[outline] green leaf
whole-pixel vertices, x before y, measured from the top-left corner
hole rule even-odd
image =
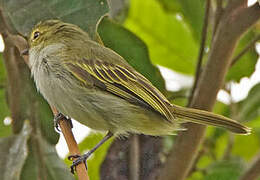
[[[77,24],[91,35],[91,37],[95,37],[96,24],[100,17],[108,12],[108,6],[106,0],[87,0],[89,1],[81,0],[55,0],[57,1],[48,0],[44,1],[40,0],[3,0],[0,4],[2,7],[3,13],[8,24],[12,28],[13,32],[18,32],[24,35],[28,35],[34,25],[40,21],[50,19],[60,19],[66,22]]]
[[[208,155],[205,155],[201,157],[198,162],[197,165],[198,168],[203,169],[210,165],[211,163],[215,161],[212,157]]]
[[[253,134],[255,134],[258,138],[260,141],[260,116],[258,116],[258,117],[247,123],[247,126],[251,128],[252,128]]]
[[[6,79],[6,74],[5,69],[3,64],[2,53],[0,53],[0,137],[6,137],[10,135],[11,133],[11,126],[8,126],[4,124],[3,120],[8,116],[10,116],[10,112],[8,107],[6,103],[6,93],[5,89]]]
[[[201,33],[203,24],[205,0],[196,0],[198,1],[190,0],[157,0],[162,6],[166,12],[171,13],[176,13],[184,18],[185,22],[187,22],[189,25],[192,31],[194,39],[196,39],[198,42],[201,38]]]
[[[29,138],[31,131],[31,127],[30,127],[28,122],[26,121],[21,132],[19,134],[4,138],[0,138],[0,147],[1,145],[0,152],[0,167],[1,171],[0,175],[0,179],[5,180],[19,180],[20,178],[21,171],[28,153],[27,142]]]
[[[200,41],[201,37],[202,28],[203,24],[205,0],[195,0],[197,1],[191,0],[179,0],[181,1],[177,1],[180,3],[181,7],[180,9],[182,14],[183,14],[184,18],[189,24],[193,32],[193,37],[198,41]]]
[[[215,155],[217,158],[221,158],[225,152],[228,142],[228,135],[227,133],[223,134],[223,130],[221,129],[220,131],[219,129],[215,131],[217,135],[214,135],[218,137],[219,138],[214,137],[216,138],[213,137],[213,139],[215,142],[214,141],[215,145],[214,150],[213,150]],[[220,133],[220,132],[222,132],[221,136]]]
[[[148,51],[146,45],[139,38],[129,31],[120,25],[113,22],[106,17],[101,20],[98,26],[98,32],[105,46],[112,49],[123,57],[128,63],[152,82],[152,84],[162,91],[165,91],[165,86],[164,81],[157,67],[151,64],[149,57]]]
[[[186,180],[202,180],[203,178],[204,177],[202,172],[196,171],[192,173]]]
[[[202,179],[207,180],[237,180],[239,176],[243,170],[245,165],[244,164],[241,160],[237,159],[232,159],[228,161],[223,161],[214,163],[213,165],[208,168],[207,172],[208,172],[206,176]]]
[[[233,148],[232,150],[232,154],[237,156],[242,157],[246,160],[249,160],[259,151],[260,143],[259,137],[253,132],[251,135],[245,136],[236,136],[234,142]]]
[[[88,169],[88,174],[91,180],[99,180],[99,170],[102,163],[106,155],[108,149],[112,141],[112,139],[110,139],[97,149],[91,156],[87,161]],[[94,147],[104,136],[104,135],[99,133],[95,133],[91,132],[79,145],[80,152],[85,152],[85,153]],[[70,166],[72,162],[67,160],[67,157],[65,161],[68,166]]]
[[[1,87],[5,84],[6,80],[6,71],[4,67],[3,60],[3,56],[1,52],[0,53],[0,83]]]
[[[165,13],[159,3],[155,0],[132,0],[129,12],[129,15],[125,22],[125,26],[130,30],[139,36],[147,44],[151,58],[152,62],[155,64],[161,65],[182,73],[189,74],[193,74],[196,64],[196,60],[198,48],[197,44],[193,38],[192,33],[186,23],[178,16],[170,14]]]
[[[255,67],[258,57],[258,55],[255,49],[255,47],[253,47],[245,54],[232,66],[227,75],[226,78],[227,81],[233,80],[237,82],[239,82],[241,78],[245,77],[249,77],[255,71]],[[253,31],[249,31],[246,35],[243,36],[238,45],[236,49],[233,57],[236,57],[248,44],[255,36],[255,34]]]
[[[159,3],[160,3],[164,10],[168,12],[169,13],[178,13],[182,10],[180,10],[181,6],[179,1],[175,0],[157,0],[158,2]]]
[[[251,89],[246,99],[245,99],[238,103],[239,105],[239,118],[243,121],[248,121],[258,118],[256,117],[260,117],[260,83],[258,83]]]
[[[5,100],[6,99],[5,95],[5,91],[2,89],[0,89],[0,100],[1,98],[0,104],[0,108],[1,106],[0,111],[0,137],[6,137],[10,135],[11,133],[11,126],[9,125],[5,125],[4,122],[4,118],[7,118],[5,117],[10,116],[10,112]]]
[[[223,103],[219,101],[217,101],[214,106],[213,112],[217,114],[219,114],[229,117],[230,115],[230,106]]]
[[[248,136],[236,136],[234,144],[234,147],[232,151],[233,154],[244,157],[246,160],[250,160],[259,150],[260,144],[260,113],[260,83],[258,83],[251,89],[247,97],[243,100],[238,103],[238,112],[239,112],[238,116],[241,121],[248,121],[247,125],[252,128],[252,134]]]

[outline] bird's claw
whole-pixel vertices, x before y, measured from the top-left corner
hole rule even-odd
[[[54,126],[57,131],[60,132],[59,124],[60,120],[65,119],[69,121],[71,128],[73,128],[73,126],[72,122],[70,118],[68,118],[61,113],[57,113],[59,114],[55,115],[54,120]]]
[[[87,170],[87,165],[86,161],[89,156],[89,154],[87,153],[81,156],[79,155],[72,155],[68,156],[69,161],[70,160],[73,160],[73,161],[72,165],[70,166],[71,170],[71,173],[74,174],[76,169],[76,166],[83,162],[84,162],[86,168]],[[74,160],[72,159],[76,159]]]
[[[54,126],[57,131],[60,132],[59,125],[59,121],[65,117],[62,113],[59,113],[55,115],[54,120]]]

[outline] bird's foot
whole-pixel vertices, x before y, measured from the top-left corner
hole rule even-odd
[[[71,173],[75,174],[74,173],[77,165],[83,162],[84,162],[84,163],[86,167],[87,170],[87,166],[86,161],[90,156],[93,153],[105,142],[113,136],[113,135],[114,134],[109,131],[104,138],[89,151],[85,154],[81,156],[79,155],[72,155],[68,157],[69,160],[73,160],[73,163],[71,167]]]
[[[85,166],[87,170],[87,165],[86,161],[89,157],[91,154],[91,152],[86,152],[88,153],[81,155],[83,156],[77,155],[72,155],[68,156],[69,161],[70,160],[73,160],[73,161],[73,162],[70,168],[71,168],[71,172],[73,175],[76,169],[76,166],[83,162],[85,165]],[[76,159],[74,160],[73,159]]]
[[[57,113],[59,114],[55,115],[54,120],[54,126],[57,131],[60,132],[59,126],[59,122],[62,120],[67,120],[69,123],[71,128],[73,128],[73,124],[72,123],[71,118],[68,118],[61,113]]]

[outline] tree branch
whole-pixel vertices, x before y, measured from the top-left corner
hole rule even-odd
[[[191,107],[206,110],[212,110],[218,91],[222,86],[229,67],[230,67],[232,55],[239,39],[244,32],[259,19],[260,15],[259,11],[260,7],[256,6],[248,7],[243,4],[247,1],[245,0],[236,0],[231,2],[235,4],[229,4],[229,8],[225,9],[218,26],[212,44],[209,55],[208,62],[199,80],[198,87],[195,91],[194,96],[191,103]],[[200,146],[204,139],[205,130],[205,126],[189,123],[184,126],[189,130],[180,132],[175,141],[174,146],[165,164],[165,168],[163,169],[159,180],[184,180],[193,164],[198,152]]]
[[[258,155],[257,155],[249,166],[248,168],[243,174],[239,180],[257,180],[258,178],[259,176],[260,178],[260,153],[259,151]]]
[[[199,78],[201,70],[203,56],[205,48],[205,44],[207,36],[208,22],[209,17],[210,3],[211,0],[207,0],[206,3],[204,19],[203,30],[202,28],[202,33],[201,37],[202,37],[200,46],[199,55],[197,61],[196,71],[194,84],[190,95],[189,97],[189,101],[188,106],[190,106],[191,101],[193,96],[194,96],[195,89],[197,88]]]

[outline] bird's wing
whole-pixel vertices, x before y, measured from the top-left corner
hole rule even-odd
[[[171,112],[169,108],[169,102],[147,79],[137,72],[132,70],[129,68],[98,60],[83,59],[79,61],[71,61],[66,63],[67,68],[77,79],[86,84],[93,83],[93,85],[109,92],[115,95],[125,99],[132,103],[145,104],[161,114],[168,120],[171,121],[173,118]]]

